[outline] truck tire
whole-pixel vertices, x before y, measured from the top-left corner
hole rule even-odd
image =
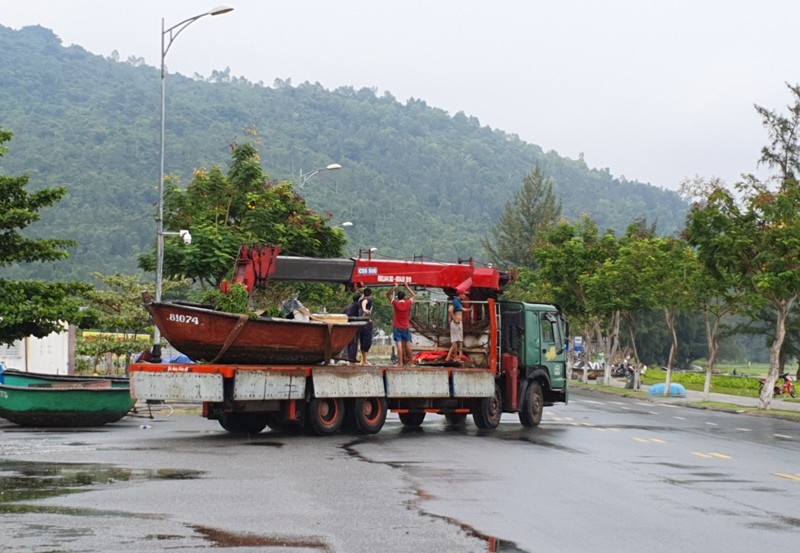
[[[528,427],[537,427],[541,421],[544,404],[543,395],[541,384],[537,381],[532,381],[527,386],[519,414],[520,420],[523,426]]]
[[[465,423],[467,415],[466,413],[445,413],[444,417],[448,426],[461,426]]]
[[[495,429],[499,424],[502,414],[502,396],[500,388],[496,385],[494,395],[490,397],[479,399],[476,408],[473,412],[473,419],[477,427],[481,429]]]
[[[387,402],[385,397],[371,397],[369,398],[356,398],[352,404],[352,416],[355,426],[355,430],[362,434],[374,434],[380,431],[385,422],[387,413]]]
[[[261,432],[268,425],[268,415],[265,413],[223,413],[219,421],[222,428],[231,433],[240,434],[256,434]]]
[[[425,418],[426,412],[410,412],[408,413],[400,413],[399,417],[402,424],[407,427],[419,427],[423,422]]]
[[[310,429],[316,434],[321,436],[333,434],[337,432],[341,426],[344,419],[344,401],[340,398],[313,398],[308,407],[307,422]]]

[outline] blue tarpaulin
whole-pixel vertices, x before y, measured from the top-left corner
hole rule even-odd
[[[686,391],[685,387],[681,384],[675,383],[670,383],[670,396],[682,397],[686,397]],[[665,396],[666,387],[666,383],[660,383],[649,386],[649,395],[654,396]]]

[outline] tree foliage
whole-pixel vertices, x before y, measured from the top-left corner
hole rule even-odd
[[[53,332],[63,331],[64,322],[77,322],[85,319],[80,310],[81,302],[79,295],[90,287],[85,284],[10,280],[0,277],[0,343],[8,344],[30,335],[42,337]],[[27,175],[16,177],[0,175],[0,267],[22,262],[51,261],[62,259],[68,255],[66,248],[74,244],[71,240],[58,239],[28,238],[21,232],[40,218],[39,210],[51,205],[61,199],[67,191],[63,188],[43,189],[30,194],[26,189],[29,179]],[[13,137],[10,131],[0,128],[0,158],[7,150],[5,144]]]
[[[185,229],[191,231],[192,243],[187,246],[180,237],[165,240],[164,273],[165,278],[188,278],[204,287],[218,288],[222,281],[231,275],[239,249],[244,243],[278,244],[286,254],[317,257],[333,257],[341,255],[346,240],[343,229],[329,226],[330,217],[321,215],[308,208],[304,199],[294,191],[291,183],[271,180],[261,166],[259,153],[253,144],[232,145],[232,161],[227,175],[218,167],[195,171],[193,180],[185,190],[171,182],[166,188],[164,205],[165,215],[165,228],[174,231]],[[155,270],[155,252],[140,256],[140,267],[148,271]]]
[[[500,266],[517,266],[535,268],[534,249],[538,234],[554,224],[560,219],[562,205],[553,192],[553,183],[538,166],[524,177],[522,188],[514,194],[513,199],[507,203],[498,223],[492,229],[492,241],[484,238],[483,244],[494,264]]]
[[[800,149],[797,132],[800,127],[800,88],[789,86],[795,98],[787,116],[756,107],[770,136],[770,144],[763,149],[761,161],[774,170],[775,190],[749,174],[735,188],[738,194],[721,187],[714,187],[703,200],[695,202],[688,217],[686,233],[689,242],[697,247],[700,258],[715,277],[744,291],[743,298],[755,310],[767,305],[775,312],[775,335],[770,350],[770,373],[759,403],[763,408],[771,404],[771,391],[781,368],[781,354],[787,319],[800,297],[800,185],[796,178],[800,169],[797,153]]]

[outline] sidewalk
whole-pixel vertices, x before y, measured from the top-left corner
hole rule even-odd
[[[658,402],[669,402],[670,404],[681,405],[695,404],[704,401],[704,394],[700,391],[686,390],[686,397],[647,395],[647,400]],[[742,407],[753,408],[758,407],[758,398],[732,395],[711,392],[707,401],[719,403],[725,403]],[[770,406],[770,411],[777,410],[788,411],[800,413],[800,401],[794,400],[787,396],[789,400],[782,398],[774,398]],[[610,386],[621,388],[625,389],[625,381],[611,378]],[[648,392],[649,386],[642,384],[639,391]],[[592,384],[588,384],[588,389],[592,388]]]
[[[743,407],[758,408],[758,398],[740,396],[715,393],[709,393],[708,401],[722,403],[727,403]],[[656,400],[661,400],[674,402],[695,403],[703,401],[704,392],[687,390],[685,398],[670,398],[662,396],[647,396],[651,399]],[[786,401],[782,398],[773,398],[770,406],[770,410],[775,410],[790,411],[800,413],[800,402],[796,401]],[[646,390],[647,386],[642,386],[642,390]]]

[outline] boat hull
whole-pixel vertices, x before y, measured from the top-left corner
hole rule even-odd
[[[298,321],[289,319],[265,318],[251,319],[246,316],[180,304],[154,302],[147,305],[155,323],[171,346],[195,361],[243,364],[315,364],[327,362],[336,354],[343,350],[365,323],[357,322]]]
[[[82,379],[78,377],[51,377],[47,375],[24,373],[17,371],[6,371],[2,374],[3,382],[0,386],[0,417],[22,426],[51,427],[77,427],[98,426],[117,421],[126,415],[134,406],[136,400],[131,396],[128,384],[122,378],[115,381],[99,379]]]

